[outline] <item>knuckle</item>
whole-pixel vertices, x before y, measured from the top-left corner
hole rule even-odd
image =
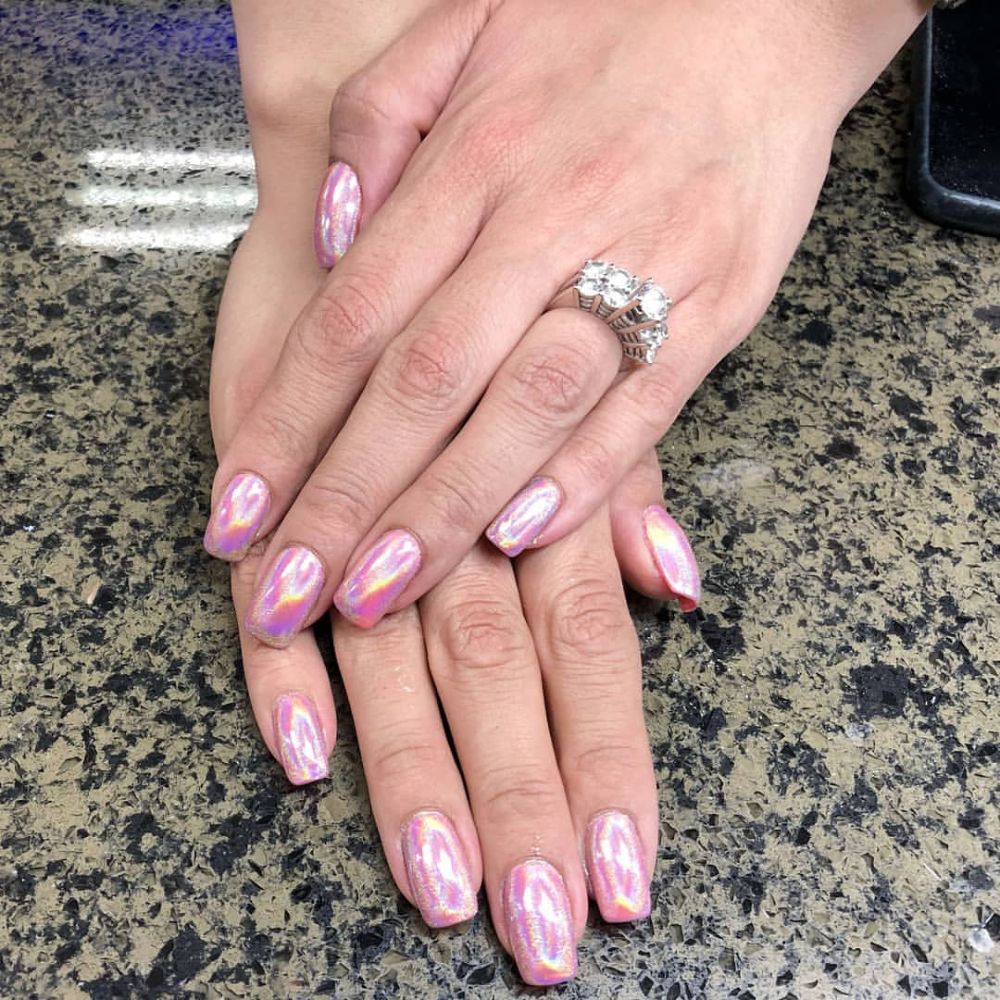
[[[547,633],[550,637],[556,662],[572,665],[586,664],[588,671],[595,659],[619,661],[624,644],[632,631],[631,622],[622,592],[613,588],[607,580],[594,576],[580,579],[554,592],[547,609]]]
[[[369,72],[358,72],[347,78],[335,92],[330,108],[330,126],[332,135],[367,136],[375,127],[392,120],[388,108],[388,95],[377,77]]]
[[[554,783],[539,777],[522,764],[497,767],[483,775],[480,785],[483,811],[489,816],[502,817],[505,825],[528,819],[536,823],[540,817],[551,816],[566,806],[561,801],[561,791]]]
[[[283,457],[294,456],[297,461],[312,467],[319,458],[319,445],[307,435],[300,420],[293,414],[289,413],[281,406],[271,406],[258,413],[259,427],[255,431],[252,439],[265,442],[273,455]]]
[[[440,768],[442,760],[438,747],[426,741],[425,737],[404,728],[398,732],[382,733],[380,746],[370,753],[365,766],[373,783],[391,783],[412,787],[409,779],[426,781],[427,776]]]
[[[592,368],[580,352],[563,347],[528,357],[516,364],[511,374],[514,402],[535,417],[547,421],[577,414],[584,405],[591,379]]]
[[[620,787],[635,784],[636,776],[651,768],[649,754],[639,746],[614,743],[613,738],[570,753],[568,761],[562,760],[563,765],[568,763],[570,772],[588,780],[590,786]]]
[[[627,403],[653,434],[662,435],[673,421],[688,397],[671,367],[656,364],[648,370],[635,372],[622,383]]]
[[[299,63],[292,64],[287,61],[270,60],[266,65],[257,66],[243,74],[242,90],[247,116],[255,131],[276,136],[304,138],[316,130],[324,127],[327,108],[320,82]]]
[[[525,622],[519,610],[509,603],[493,598],[478,596],[459,600],[442,616],[441,637],[443,649],[452,679],[460,685],[494,683],[497,675],[513,676],[512,665],[525,659],[529,652]]]
[[[429,474],[424,495],[427,506],[433,510],[436,523],[447,524],[452,535],[465,534],[475,536],[481,533],[485,522],[480,496],[481,488],[477,486],[475,478],[461,473],[458,467],[453,467],[447,473],[439,472]]]
[[[581,481],[597,486],[616,482],[620,476],[620,459],[603,440],[581,432],[574,434],[572,446],[573,461]]]
[[[292,332],[294,343],[306,364],[323,372],[347,364],[368,363],[376,351],[378,332],[383,323],[383,309],[378,303],[386,299],[379,291],[379,279],[371,280],[361,272],[343,272],[321,291],[308,317],[296,322]]]
[[[362,532],[373,520],[371,487],[356,481],[351,474],[338,470],[335,475],[322,470],[315,472],[300,496],[300,502],[305,508],[303,522],[311,526],[318,523],[329,524],[332,519],[352,532]]]
[[[467,381],[468,361],[460,345],[460,339],[451,336],[442,329],[428,330],[396,349],[388,377],[390,391],[399,403],[412,408],[415,402],[421,410],[437,411],[450,409],[460,396]]]

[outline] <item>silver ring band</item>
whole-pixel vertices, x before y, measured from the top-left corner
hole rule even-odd
[[[608,262],[588,260],[570,282],[554,298],[549,308],[572,306],[593,314],[606,323],[618,337],[625,356],[634,361],[651,364],[668,335],[666,320],[671,301],[662,288],[651,279],[642,280],[624,268]]]

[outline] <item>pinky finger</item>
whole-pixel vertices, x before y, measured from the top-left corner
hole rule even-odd
[[[692,612],[699,604],[701,593],[700,575],[695,555],[684,531],[663,506],[661,474],[655,451],[650,450],[626,476],[613,493],[610,500],[611,524],[615,551],[623,577],[633,589],[657,600],[676,599],[682,612]]]
[[[290,645],[280,650],[268,647],[252,639],[241,625],[252,594],[260,557],[265,547],[261,544],[231,570],[232,593],[238,622],[245,678],[256,722],[268,749],[281,764],[289,781],[298,786],[325,778],[329,772],[328,759],[336,739],[336,718],[328,674],[311,629],[300,633]]]

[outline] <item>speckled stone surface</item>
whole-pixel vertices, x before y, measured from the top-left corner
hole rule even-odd
[[[213,463],[205,401],[213,317],[226,267],[226,250],[114,250],[114,241],[224,244],[253,197],[240,155],[214,167],[155,160],[155,151],[246,151],[228,11],[196,0],[189,3],[0,4],[0,536],[0,997],[506,997],[527,994],[482,916],[465,932],[429,932],[395,891],[381,856],[341,690],[342,732],[330,780],[295,791],[257,739],[241,679],[225,569],[199,548]],[[645,652],[648,721],[661,787],[662,835],[651,922],[631,929],[591,925],[581,948],[581,976],[557,995],[584,998],[997,997],[999,988],[1000,892],[1000,629],[997,594],[1000,241],[941,231],[916,219],[898,197],[905,118],[905,69],[896,65],[848,121],[816,219],[762,327],[701,389],[661,449],[670,508],[689,529],[704,570],[704,607],[694,616],[635,602]],[[234,194],[228,204],[194,211],[148,196],[145,207],[89,204],[146,188],[169,192],[204,185]],[[117,161],[91,151],[146,150],[144,162]]]

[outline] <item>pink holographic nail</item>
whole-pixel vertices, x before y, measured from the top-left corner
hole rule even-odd
[[[577,973],[577,962],[574,930],[568,894],[560,873],[546,860],[533,858],[516,865],[508,874],[504,889],[503,901],[510,942],[521,976],[530,985],[545,986],[569,980]]]
[[[634,822],[627,814],[617,811],[606,811],[595,816],[588,826],[586,848],[588,874],[593,895],[604,920],[611,923],[625,922],[648,917],[651,907],[649,885],[642,849]]]
[[[354,570],[341,584],[334,597],[334,604],[344,617],[361,628],[370,628],[384,616],[393,600],[401,593],[420,569],[422,557],[418,541],[408,530],[394,529],[382,535],[361,559]]]
[[[245,628],[263,643],[280,648],[288,645],[300,630],[312,609],[323,587],[324,573],[320,559],[310,550],[300,546],[292,546],[282,551],[276,559],[265,580],[257,589],[245,620]]]
[[[449,818],[439,811],[421,811],[412,816],[403,827],[402,848],[410,886],[421,914],[428,926],[436,928],[445,927],[471,919],[477,911],[478,904],[462,845],[455,829]]]
[[[545,526],[553,517],[561,505],[562,495],[558,484],[550,477],[536,476],[507,504],[486,531],[486,537],[505,554],[512,557],[518,555],[537,540]]]
[[[341,162],[335,162],[329,168],[320,191],[315,214],[314,233],[314,249],[321,267],[332,268],[343,257],[353,242],[357,232],[361,211],[361,191],[357,175],[351,167]]]
[[[256,539],[257,534],[270,506],[270,494],[266,483],[253,473],[239,473],[230,481],[211,516],[205,531],[203,543],[205,548],[212,556],[228,561],[237,561],[243,557]]]
[[[701,594],[700,576],[695,556],[683,530],[662,506],[652,505],[643,510],[643,523],[650,552],[665,584],[678,602],[682,612],[691,612],[697,607]]]
[[[280,696],[274,703],[272,714],[273,725],[283,766],[289,780],[297,786],[321,779],[328,775],[328,752],[320,720],[313,701],[306,695],[299,693],[291,693]]]

